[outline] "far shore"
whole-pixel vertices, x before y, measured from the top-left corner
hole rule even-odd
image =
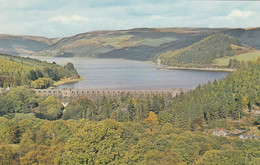
[[[213,68],[209,67],[203,68],[198,68],[194,67],[194,68],[178,67],[170,66],[165,66],[167,67],[162,67],[162,69],[167,69],[182,70],[189,70],[204,71],[211,71],[222,72],[220,71],[225,72],[232,72],[236,71],[236,69],[224,68]]]
[[[226,68],[210,67],[201,68],[193,67],[189,67],[191,68],[185,67],[181,67],[169,66],[161,65],[161,68],[158,69],[165,69],[180,70],[189,70],[204,71],[209,71],[224,72],[233,72],[237,70],[235,69]],[[152,61],[144,61],[148,63],[155,64],[156,66],[156,62]]]
[[[80,77],[75,79],[69,78],[64,78],[54,83],[52,87],[49,88],[54,88],[61,85],[66,84],[68,84],[80,81],[84,80],[84,78]]]

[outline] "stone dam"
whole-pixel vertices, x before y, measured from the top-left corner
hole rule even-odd
[[[112,98],[124,96],[134,97],[132,98],[152,97],[156,95],[165,97],[170,98],[177,96],[175,95],[181,92],[181,90],[172,89],[166,90],[144,90],[140,89],[136,90],[122,89],[80,89],[64,88],[61,88],[63,89],[36,89],[34,90],[39,96],[44,97],[52,96],[60,98],[64,100],[65,99],[69,100],[78,98],[83,97],[94,98],[99,98],[104,96]]]

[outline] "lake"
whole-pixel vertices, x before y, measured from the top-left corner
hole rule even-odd
[[[72,62],[79,73],[85,80],[69,84],[65,84],[55,88],[71,87],[75,89],[173,89],[171,88],[193,89],[200,84],[204,84],[215,79],[219,79],[226,76],[229,73],[225,72],[199,71],[189,70],[181,70],[157,69],[155,64],[145,62],[128,60],[116,59],[92,59],[79,57],[71,58],[59,58],[55,57],[53,58],[31,57],[46,61],[51,62],[55,61],[57,64],[64,65],[68,62]]]

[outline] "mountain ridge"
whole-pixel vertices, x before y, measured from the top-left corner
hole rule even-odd
[[[75,57],[108,58],[119,58],[135,60],[154,60],[161,54],[171,50],[173,51],[187,47],[204,38],[216,33],[222,33],[240,41],[240,43],[253,49],[260,49],[260,28],[193,28],[183,27],[181,28],[139,28],[123,30],[104,30],[81,33],[66,37],[54,38],[50,38],[38,36],[10,35],[0,34],[0,52],[15,55],[21,55],[25,54],[41,56],[68,57]]]

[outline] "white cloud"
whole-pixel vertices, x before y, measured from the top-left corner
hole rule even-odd
[[[217,19],[223,20],[225,19],[229,19],[227,20],[234,19],[245,19],[250,17],[255,14],[251,11],[234,10],[233,11],[232,9],[231,13],[225,16],[219,16],[215,18]]]
[[[253,15],[254,13],[250,11],[244,11],[238,10],[234,10],[227,16],[230,18],[247,18]]]
[[[52,22],[59,22],[65,24],[66,24],[70,23],[74,21],[87,21],[91,20],[87,17],[85,17],[77,15],[73,15],[71,16],[57,16],[49,18],[49,21]]]
[[[107,0],[70,0],[66,1],[62,0],[0,0],[0,33],[18,34],[27,35],[40,35],[50,37],[57,37],[74,35],[78,33],[97,30],[106,30],[125,29],[141,27],[255,27],[260,26],[259,22],[260,14],[260,2],[232,1],[191,1],[169,0],[133,0],[129,1]]]

